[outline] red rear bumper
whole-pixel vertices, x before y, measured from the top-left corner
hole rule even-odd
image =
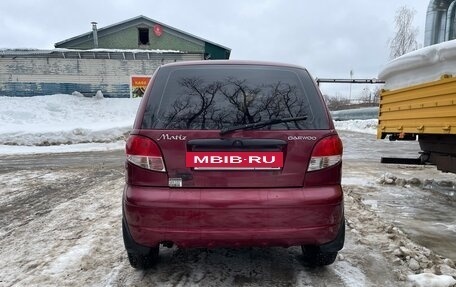
[[[182,189],[139,187],[126,185],[123,200],[124,215],[131,234],[136,243],[147,246],[154,246],[165,241],[170,241],[181,247],[202,247],[271,246],[320,245],[333,241],[336,237],[343,219],[343,194],[340,185],[312,188],[250,189]]]

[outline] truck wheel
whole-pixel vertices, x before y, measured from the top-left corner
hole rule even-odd
[[[123,238],[129,261],[131,266],[136,269],[143,270],[151,268],[158,260],[159,256],[159,246],[151,247],[143,246],[136,243],[131,236],[127,226],[123,218],[122,223]]]
[[[301,246],[303,254],[303,259],[306,266],[312,267],[325,266],[334,263],[337,257],[338,252],[322,252],[318,246]]]

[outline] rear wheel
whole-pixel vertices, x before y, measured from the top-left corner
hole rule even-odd
[[[129,262],[132,267],[136,269],[142,270],[151,268],[157,261],[158,260],[159,248],[157,247],[155,248],[149,248],[151,249],[149,253],[147,254],[143,254],[135,252],[131,252],[127,251]]]
[[[122,220],[122,224],[123,238],[129,261],[130,264],[133,268],[142,270],[150,268],[158,261],[159,253],[159,246],[152,247],[148,247],[140,245],[135,242],[131,236],[127,226],[124,219]]]
[[[341,222],[339,230],[336,238],[332,241],[326,244],[320,246],[310,245],[302,245],[301,248],[302,248],[304,264],[310,267],[325,266],[334,263],[338,255],[338,251],[342,249],[344,245],[345,237],[345,219],[343,218]]]
[[[325,252],[320,249],[320,247],[316,246],[301,246],[303,254],[304,260],[305,265],[312,267],[323,266],[329,265],[335,262],[338,252]]]

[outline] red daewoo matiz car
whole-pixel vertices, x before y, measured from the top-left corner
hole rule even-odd
[[[237,61],[203,61],[174,63],[162,66],[153,75],[139,108],[134,126],[126,145],[126,183],[123,195],[123,237],[131,266],[140,269],[149,268],[158,258],[160,244],[169,248],[174,244],[180,247],[301,246],[307,264],[315,266],[333,264],[339,250],[343,248],[345,234],[343,196],[341,185],[342,145],[320,92],[306,69],[292,65]]]

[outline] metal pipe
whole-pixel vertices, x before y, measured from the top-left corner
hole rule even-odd
[[[92,25],[93,35],[94,48],[98,48],[98,43],[97,26],[97,22],[91,22]]]
[[[456,22],[455,23],[456,5],[456,0],[453,0],[449,6],[448,10],[446,26],[445,41],[448,41],[456,38],[455,32],[455,28]]]
[[[452,15],[449,15],[449,10],[450,4],[454,2],[454,0],[431,0],[428,7],[426,19],[425,34],[424,46],[428,46],[442,42],[446,40],[448,17]]]

